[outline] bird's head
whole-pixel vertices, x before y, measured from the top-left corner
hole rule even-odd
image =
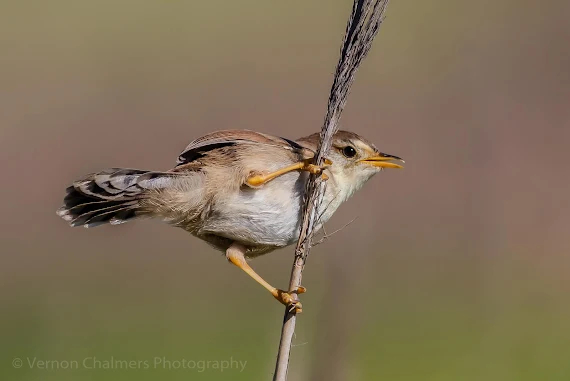
[[[350,196],[375,174],[386,168],[404,168],[400,165],[393,162],[396,161],[404,162],[400,157],[380,152],[373,144],[364,138],[354,133],[340,130],[333,137],[332,146],[327,158],[333,162],[328,169],[335,182],[346,191],[346,199]],[[304,142],[318,144],[319,133],[300,139],[299,142]]]

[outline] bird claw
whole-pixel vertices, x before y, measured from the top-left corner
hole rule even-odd
[[[297,314],[302,312],[302,304],[298,299],[296,295],[301,294],[306,292],[306,288],[300,285],[297,289],[291,292],[287,292],[282,290],[277,289],[275,292],[274,297],[281,303],[287,307],[289,312]]]
[[[288,312],[291,313],[297,314],[302,313],[302,305],[300,301],[295,301],[290,304],[287,305],[288,309]]]
[[[306,165],[304,169],[312,174],[321,174],[321,178],[324,182],[325,181],[329,179],[329,176],[322,172],[331,165],[332,165],[332,161],[328,159],[324,158],[324,164],[320,166],[313,164],[306,164]]]

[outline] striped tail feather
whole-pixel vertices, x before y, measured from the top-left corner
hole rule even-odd
[[[171,185],[175,173],[155,172],[141,170],[118,168],[113,168],[95,174],[91,174],[82,179],[75,182],[67,190],[67,194],[64,199],[64,204],[56,213],[73,226],[93,227],[108,223],[113,225],[121,224],[145,214],[140,205],[150,190],[165,188]]]

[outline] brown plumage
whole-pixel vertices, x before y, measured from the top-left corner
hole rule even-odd
[[[57,213],[73,226],[94,227],[105,223],[120,224],[137,217],[158,217],[171,224],[182,228],[212,244],[220,250],[225,250],[232,242],[239,241],[246,245],[251,256],[293,243],[297,237],[297,227],[306,173],[295,171],[284,174],[268,183],[257,187],[246,185],[246,179],[251,175],[276,171],[285,166],[312,158],[319,140],[318,132],[295,141],[247,130],[225,130],[212,133],[192,141],[179,156],[176,167],[166,172],[145,171],[130,169],[112,169],[86,176],[69,187],[63,206]],[[348,145],[360,148],[362,155],[375,155],[379,153],[373,144],[356,134],[348,131],[339,131],[335,136],[331,155],[339,157],[325,173],[330,174],[328,202],[332,203],[325,214],[327,220],[337,206],[362,185],[363,181],[356,181],[339,190],[337,182],[353,172],[349,167],[343,166],[341,171],[334,171],[337,163],[341,164],[344,159],[337,151]],[[359,173],[364,175],[364,181],[377,172],[377,168],[366,166]],[[256,204],[256,200],[268,203],[269,209]],[[288,219],[272,218],[273,214],[284,216]],[[332,201],[340,196],[339,204]],[[227,202],[234,199],[236,205]]]
[[[68,188],[63,207],[57,213],[73,226],[92,227],[107,223],[118,224],[140,217],[158,218],[185,230],[225,252],[228,259],[250,274],[284,304],[290,302],[290,295],[269,285],[253,271],[245,261],[244,257],[253,257],[295,243],[298,238],[304,190],[309,171],[322,174],[328,178],[323,201],[324,209],[320,212],[316,231],[332,216],[336,209],[370,178],[384,168],[400,168],[390,161],[400,158],[380,153],[373,144],[352,132],[340,131],[335,134],[329,158],[333,163],[323,169],[312,165],[320,134],[313,134],[295,141],[246,130],[227,130],[212,133],[193,141],[180,155],[174,168],[168,171],[162,172],[115,168],[86,176]]]

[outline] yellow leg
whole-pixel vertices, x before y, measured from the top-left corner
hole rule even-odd
[[[278,289],[272,286],[267,282],[250,267],[245,258],[246,249],[242,244],[234,243],[226,250],[226,256],[229,261],[241,269],[270,292],[279,302],[289,307],[291,311],[295,310],[295,313],[302,313],[302,307],[301,303],[294,294],[300,294],[306,292],[305,287],[299,287],[296,291],[288,292]]]
[[[292,171],[298,170],[302,170],[307,171],[313,174],[320,174],[325,167],[333,163],[327,159],[325,161],[325,165],[322,167],[312,164],[306,161],[296,163],[266,175],[253,175],[249,177],[246,181],[247,184],[254,187],[262,185],[276,178],[277,177]],[[329,178],[324,174],[322,174],[323,180],[327,180]]]

